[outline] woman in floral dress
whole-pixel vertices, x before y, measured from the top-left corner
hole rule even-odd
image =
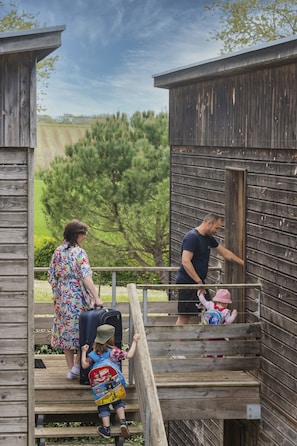
[[[84,240],[87,234],[87,225],[77,220],[72,220],[66,226],[64,230],[64,239],[62,244],[54,251],[48,271],[48,281],[52,288],[55,311],[52,333],[51,346],[63,349],[68,368],[66,378],[70,380],[79,378],[80,371],[79,317],[81,312],[97,306],[102,306],[103,302],[98,296],[98,292],[94,284],[92,277],[92,272],[86,251],[82,249],[80,245]]]

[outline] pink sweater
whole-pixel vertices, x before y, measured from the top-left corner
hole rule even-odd
[[[235,319],[237,316],[237,312],[233,312],[231,313],[230,309],[219,306],[219,304],[212,301],[207,301],[202,293],[198,293],[198,297],[201,303],[204,307],[206,310],[210,310],[215,309],[220,311],[222,315],[223,322],[221,323],[229,324],[233,323]]]

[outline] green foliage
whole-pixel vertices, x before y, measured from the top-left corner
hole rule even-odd
[[[39,23],[36,19],[36,15],[34,14],[27,13],[24,11],[20,12],[17,5],[13,2],[6,2],[0,1],[0,9],[1,13],[0,20],[0,32],[6,32],[22,30],[34,28],[39,28]]]
[[[295,35],[297,32],[297,5],[296,0],[285,1],[277,0],[234,0],[230,1],[222,0],[214,0],[206,4],[205,8],[212,14],[216,15],[220,13],[220,22],[221,28],[215,31],[212,38],[223,42],[222,54],[251,45],[274,40]]]
[[[92,263],[100,266],[100,257],[111,260],[110,267],[116,264],[136,266],[165,266],[168,258],[169,230],[169,148],[167,144],[168,126],[168,116],[163,113],[156,115],[150,112],[137,112],[130,119],[124,114],[108,116],[105,121],[95,123],[82,139],[78,143],[66,147],[65,157],[58,157],[54,159],[48,172],[43,176],[45,185],[42,201],[46,214],[46,219],[54,237],[59,238],[67,221],[73,218],[77,218],[86,222],[90,229],[85,245],[87,251],[90,242],[93,246],[97,243],[97,261]]]
[[[62,350],[52,346],[45,344],[41,345],[36,345],[35,348],[35,354],[41,354],[39,355],[50,354],[63,354],[63,352]]]
[[[43,181],[39,178],[35,178],[34,181],[34,237],[37,238],[49,237],[51,234],[47,227],[45,218],[41,204],[41,198],[43,185]]]
[[[41,28],[42,27],[37,19],[37,14],[31,14],[24,11],[19,11],[18,6],[13,2],[6,2],[0,1],[0,32],[7,32],[25,30]],[[48,81],[55,68],[55,64],[58,60],[58,56],[52,56],[40,61],[37,65],[37,80],[40,87],[38,101],[38,110],[44,110],[42,103],[42,98],[45,94],[45,90],[48,85]]]
[[[49,56],[42,60],[37,63],[37,82],[39,87],[37,91],[38,91],[38,108],[37,106],[38,111],[45,111],[46,107],[42,103],[43,98],[46,94],[46,90],[48,87],[48,82],[52,74],[55,70],[55,65],[59,58],[57,54],[56,56]]]
[[[44,267],[49,265],[51,258],[56,247],[57,243],[56,239],[49,237],[42,238],[35,238],[34,243],[35,244],[34,249],[34,267]],[[34,274],[37,279],[45,280],[48,273],[42,272]]]

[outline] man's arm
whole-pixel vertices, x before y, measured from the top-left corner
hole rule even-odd
[[[225,260],[232,262],[234,262],[242,266],[244,265],[244,261],[233,253],[233,252],[221,245],[217,246],[219,247],[214,248],[218,254],[222,256]]]
[[[182,257],[181,262],[182,260],[182,264],[186,272],[197,284],[202,283],[202,281],[198,274],[196,272],[191,261],[193,257],[193,253],[189,251],[185,250],[183,250]]]

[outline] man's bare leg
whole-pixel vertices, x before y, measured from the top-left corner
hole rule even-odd
[[[190,315],[182,314],[180,316],[179,314],[176,322],[176,325],[185,325],[189,323]]]

